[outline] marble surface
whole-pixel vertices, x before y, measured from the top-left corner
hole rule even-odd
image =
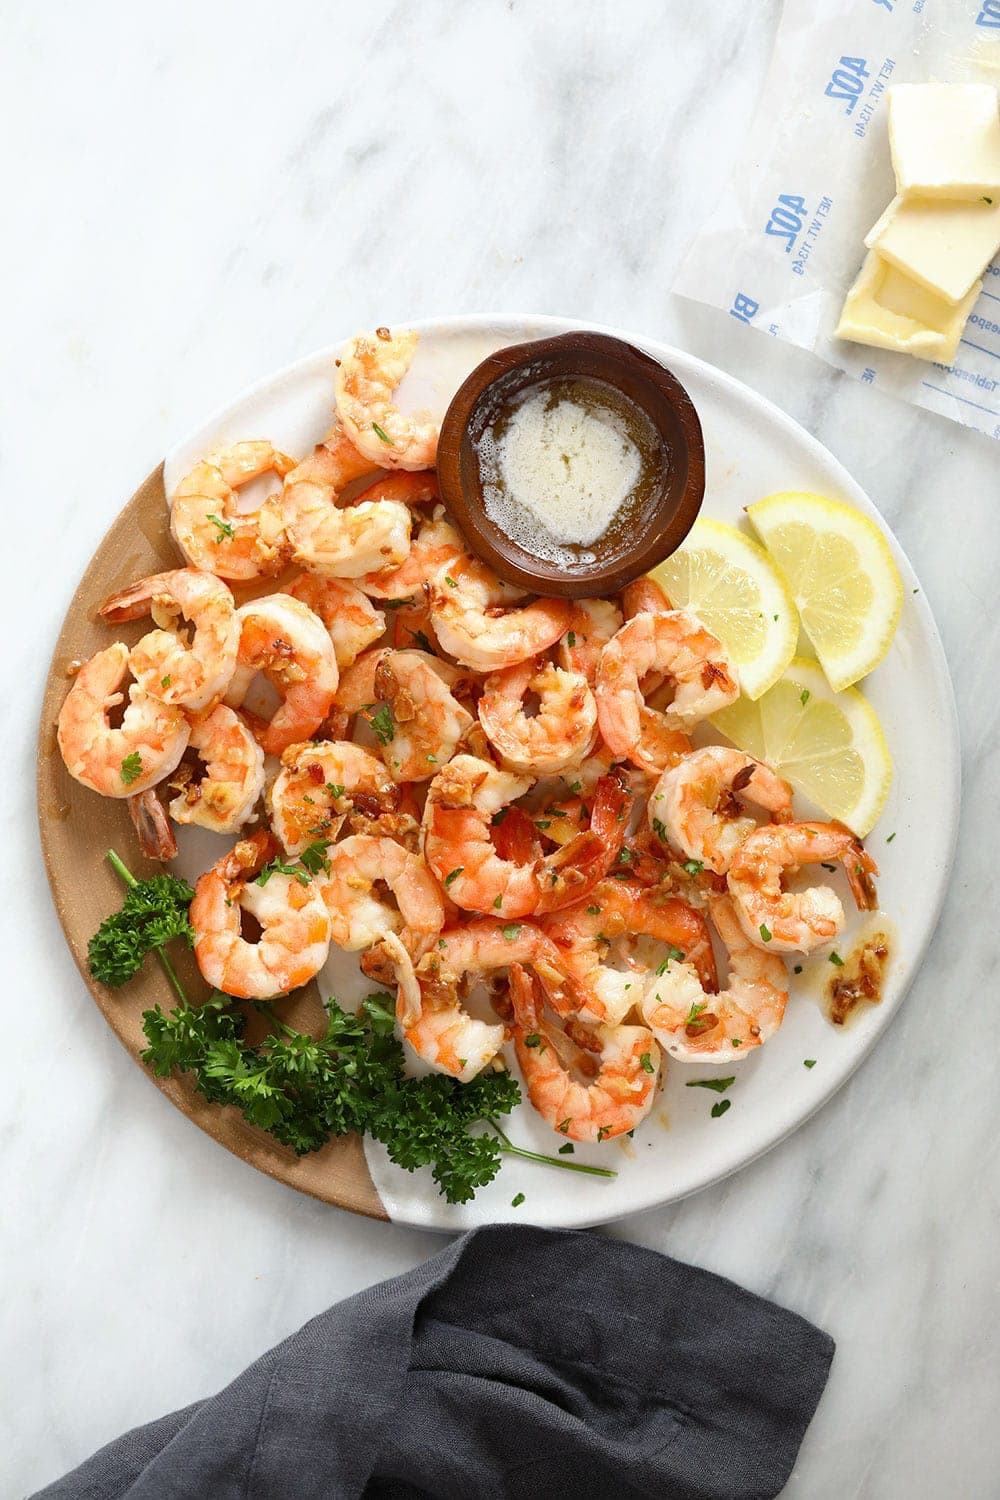
[[[7,227],[1,250],[6,305],[0,481],[5,499],[3,699],[12,766],[3,800],[6,997],[0,1067],[0,1275],[0,1492],[26,1494],[123,1429],[218,1388],[258,1353],[335,1299],[433,1253],[436,1235],[359,1220],[287,1191],[229,1156],[172,1109],[124,1054],[90,1002],[61,939],[38,854],[33,805],[34,744],[42,678],[62,613],[82,567],[118,506],[178,436],[252,379],[356,327],[454,311],[550,311],[644,330],[719,364],[778,402],[832,449],[879,504],[912,559],[937,615],[953,671],[964,742],[965,807],[954,879],[936,941],[897,1023],[844,1090],[794,1137],[734,1178],[676,1206],[619,1223],[611,1231],[720,1271],[816,1320],[839,1341],[830,1383],[786,1493],[809,1500],[978,1498],[997,1494],[997,1133],[994,892],[985,858],[998,830],[994,586],[997,552],[998,450],[987,440],[853,384],[831,368],[666,292],[690,234],[725,184],[728,156],[750,118],[777,19],[777,1],[712,0],[694,10],[683,0],[580,0],[330,4],[230,6],[181,0],[164,11],[101,0],[75,9],[8,0],[0,24]]]

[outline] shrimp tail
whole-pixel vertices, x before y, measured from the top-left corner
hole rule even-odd
[[[875,878],[880,872],[874,859],[861,842],[852,836],[852,843],[844,858],[844,867],[854,899],[859,910],[873,910],[877,908],[878,900]]]
[[[170,819],[155,790],[151,788],[127,799],[128,811],[137,834],[141,851],[145,858],[163,863],[171,862],[177,855],[177,845]]]
[[[100,616],[109,623],[118,623],[132,621],[150,615],[153,596],[147,580],[140,580],[126,589],[110,595],[101,606],[99,610]]]
[[[509,990],[515,1018],[518,1028],[529,1035],[537,1031],[541,1023],[541,1010],[533,976],[521,963],[513,963],[509,970]]]
[[[547,859],[539,872],[540,896],[536,911],[553,912],[577,900],[608,874],[618,857],[628,825],[628,809],[632,794],[618,775],[613,773],[601,778],[596,785],[589,829],[580,833]]]

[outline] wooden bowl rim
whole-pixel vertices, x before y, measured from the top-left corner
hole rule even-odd
[[[680,546],[699,514],[705,495],[704,437],[698,413],[685,387],[663,363],[627,341],[601,333],[577,331],[503,347],[483,359],[463,382],[451,400],[441,426],[437,468],[442,501],[456,521],[472,551],[504,580],[541,595],[565,597],[592,597],[619,592],[628,583],[651,570]],[[673,449],[677,466],[666,479],[660,497],[663,510],[630,552],[570,572],[565,566],[534,559],[486,515],[479,489],[471,496],[464,475],[470,463],[466,441],[471,420],[492,385],[513,371],[548,362],[560,374],[573,373],[573,355],[579,360],[578,372],[609,381],[606,371],[599,374],[589,367],[597,357],[626,367],[653,396],[644,409]],[[671,412],[670,433],[651,407]]]

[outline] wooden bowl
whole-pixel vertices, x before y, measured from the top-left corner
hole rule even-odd
[[[467,378],[450,403],[441,428],[438,450],[438,476],[442,498],[474,552],[503,579],[545,596],[592,597],[617,592],[675,551],[694,523],[704,498],[705,475],[703,435],[698,415],[682,384],[663,365],[628,343],[602,334],[583,332],[507,347],[487,357]],[[601,537],[588,549],[594,559],[571,565],[537,558],[504,532],[486,512],[477,443],[502,406],[527,387],[565,378],[592,378],[613,387],[646,414],[661,444],[652,487],[629,529],[614,539]]]

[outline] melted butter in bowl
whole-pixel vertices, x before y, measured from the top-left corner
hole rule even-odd
[[[543,380],[520,389],[496,409],[476,442],[485,514],[508,536],[537,558],[567,567],[597,560],[594,544],[603,539],[605,551],[644,509],[658,469],[670,462],[651,419],[643,410],[607,382],[585,376]]]
[[[633,346],[600,333],[576,333],[497,350],[473,371],[453,397],[442,425],[438,449],[438,477],[443,501],[473,551],[504,580],[541,595],[596,597],[614,593],[658,564],[678,546],[694,522],[704,495],[704,448],[699,418],[682,385],[663,365]]]

